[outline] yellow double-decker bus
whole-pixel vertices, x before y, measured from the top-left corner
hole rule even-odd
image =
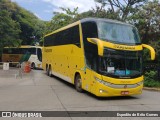
[[[104,97],[109,96],[120,96],[140,94],[142,93],[143,83],[144,78],[142,72],[142,52],[144,47],[149,49],[151,54],[151,59],[154,60],[155,58],[155,53],[154,49],[150,46],[141,43],[138,33],[137,29],[132,25],[117,21],[106,19],[90,18],[86,18],[62,28],[55,31],[49,34],[44,37],[44,44],[42,62],[43,60],[42,66],[43,68],[49,76],[54,75],[59,77],[68,82],[74,84],[77,91],[81,92],[84,90],[92,93],[98,96]]]

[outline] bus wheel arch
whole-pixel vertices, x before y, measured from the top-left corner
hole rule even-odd
[[[79,72],[76,72],[75,75],[74,79],[74,83],[75,87],[78,92],[83,92],[82,85],[82,81],[81,76]]]

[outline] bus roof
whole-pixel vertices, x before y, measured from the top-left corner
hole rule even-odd
[[[133,25],[126,23],[116,20],[109,19],[103,18],[85,18],[83,19],[68,25],[64,27],[58,29],[52,32],[47,34],[48,35],[43,36],[45,37],[50,35],[64,30],[68,28],[72,27],[81,23],[88,22],[96,22],[96,23],[100,21],[114,23],[126,25],[133,26]]]
[[[103,18],[85,18],[81,20],[80,19],[81,23],[88,22],[108,22],[113,23],[122,24],[126,25],[133,26],[133,25],[123,22],[116,20],[109,19]]]
[[[80,22],[81,21],[76,21],[78,22],[75,22],[64,27],[58,29],[50,33],[48,33],[48,34],[43,37],[45,37],[58,32],[62,31],[66,29],[74,26],[79,24]]]

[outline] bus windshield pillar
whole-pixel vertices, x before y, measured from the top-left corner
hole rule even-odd
[[[149,49],[150,50],[151,60],[155,60],[155,52],[154,48],[148,45],[144,44],[142,44],[143,47]]]
[[[103,47],[104,48],[102,41],[96,38],[87,38],[87,39],[90,43],[97,44],[98,48],[98,54],[99,56],[103,56],[104,51]]]

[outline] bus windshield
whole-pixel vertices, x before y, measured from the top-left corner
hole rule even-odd
[[[109,49],[105,49],[105,52],[104,57],[101,57],[100,62],[100,70],[102,74],[113,77],[124,78],[131,78],[141,76],[142,72],[142,52],[140,51],[121,51]]]
[[[99,22],[98,25],[98,31],[99,39],[106,41],[108,41],[116,43],[132,44],[137,45],[135,44],[140,44],[141,42],[136,28],[132,26],[128,25],[115,23],[107,22]]]

